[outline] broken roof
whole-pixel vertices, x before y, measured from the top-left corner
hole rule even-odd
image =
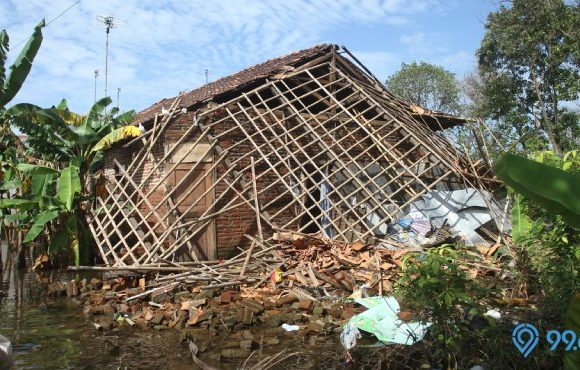
[[[190,109],[202,103],[220,98],[225,95],[229,95],[241,90],[248,90],[258,85],[267,79],[291,70],[312,60],[330,53],[333,48],[340,48],[336,45],[328,44],[320,44],[312,47],[281,56],[253,66],[201,86],[196,89],[180,94],[180,108]],[[418,105],[407,102],[393,95],[402,104],[406,105],[411,113],[428,124],[431,129],[435,130],[452,127],[467,122],[467,119],[436,111],[429,110]],[[135,123],[144,123],[153,119],[157,113],[161,112],[161,108],[168,108],[176,97],[161,100],[137,114]],[[369,71],[361,65],[362,69]],[[371,75],[372,79],[379,81]]]
[[[266,62],[252,66],[236,73],[206,84],[198,88],[180,95],[181,101],[181,107],[191,108],[199,103],[214,99],[216,97],[241,88],[248,87],[269,77],[288,70],[287,68],[300,64],[327,53],[331,50],[332,45],[326,44],[321,44],[310,48],[298,51],[266,61]],[[168,108],[176,97],[161,100],[150,107],[137,114],[136,122],[145,122],[154,118],[155,114],[159,112],[162,107]]]

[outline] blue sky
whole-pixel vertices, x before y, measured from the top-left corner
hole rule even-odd
[[[209,69],[209,79],[214,80],[270,58],[324,42],[342,44],[354,53],[379,79],[384,80],[399,68],[401,63],[422,60],[444,66],[461,78],[476,65],[474,54],[483,35],[486,15],[496,7],[491,0],[321,0],[316,1],[294,0],[247,1],[149,0],[82,0],[44,29],[44,42],[25,86],[14,102],[29,102],[48,107],[66,98],[74,111],[86,113],[94,101],[94,71],[98,69],[101,76],[97,79],[98,97],[104,96],[104,62],[105,27],[96,20],[97,15],[113,16],[119,25],[110,34],[108,91],[115,102],[117,88],[121,88],[119,108],[141,110],[159,100],[199,86],[205,82],[204,70]],[[77,1],[73,0],[1,0],[0,5],[0,27],[8,30],[13,50],[9,55],[13,59],[19,49],[15,44],[27,38],[35,24],[42,18],[51,20]]]

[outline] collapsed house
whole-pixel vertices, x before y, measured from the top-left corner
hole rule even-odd
[[[428,110],[404,101],[390,93],[346,48],[333,45],[320,45],[267,61],[173,98],[163,100],[138,114],[136,122],[145,129],[144,134],[105,153],[104,183],[107,192],[99,198],[88,221],[103,260],[109,266],[149,265],[153,263],[225,259],[241,250],[266,249],[264,242],[278,231],[290,230],[303,234],[318,233],[341,242],[384,242],[386,246],[399,245],[391,233],[398,220],[410,215],[417,221],[427,220],[429,227],[440,228],[445,224],[463,229],[462,222],[470,226],[468,238],[477,237],[475,229],[491,219],[496,210],[488,193],[498,184],[487,166],[460,154],[441,133],[445,129],[465,123],[464,119]],[[480,211],[461,216],[464,207],[473,207]]]

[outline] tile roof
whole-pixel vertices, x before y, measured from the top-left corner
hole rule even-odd
[[[321,44],[310,48],[298,51],[272,59],[260,64],[255,65],[229,76],[224,77],[181,95],[181,100],[180,107],[184,107],[189,108],[199,103],[213,99],[218,96],[239,88],[258,82],[276,74],[286,71],[288,66],[294,66],[323,55],[329,52],[332,48],[332,44]],[[161,107],[168,108],[176,97],[163,99],[142,111],[137,114],[135,123],[143,123],[153,118],[157,112],[161,112]]]

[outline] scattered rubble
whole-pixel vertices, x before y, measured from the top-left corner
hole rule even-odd
[[[70,281],[66,284],[55,282],[48,289],[51,295],[67,295],[83,305],[85,313],[95,325],[96,330],[113,330],[121,326],[135,327],[145,330],[161,330],[172,329],[180,331],[184,341],[190,340],[197,346],[196,354],[203,354],[212,345],[213,352],[216,337],[228,334],[226,339],[219,341],[219,354],[222,358],[237,359],[247,357],[255,349],[278,346],[281,336],[300,334],[315,342],[319,336],[332,335],[338,338],[346,323],[365,309],[360,297],[389,295],[400,273],[403,255],[420,250],[416,248],[393,250],[358,242],[349,244],[330,240],[324,237],[286,232],[280,232],[273,235],[274,245],[255,239],[262,249],[255,251],[246,267],[245,276],[239,277],[244,254],[219,263],[211,261],[198,265],[183,263],[160,264],[153,270],[133,268],[128,272],[110,267],[94,268],[114,272],[114,276],[106,280],[96,278]],[[483,263],[473,268],[473,274],[495,272],[493,266]],[[402,310],[400,320],[409,321],[408,312]],[[480,252],[483,257],[486,249]]]

